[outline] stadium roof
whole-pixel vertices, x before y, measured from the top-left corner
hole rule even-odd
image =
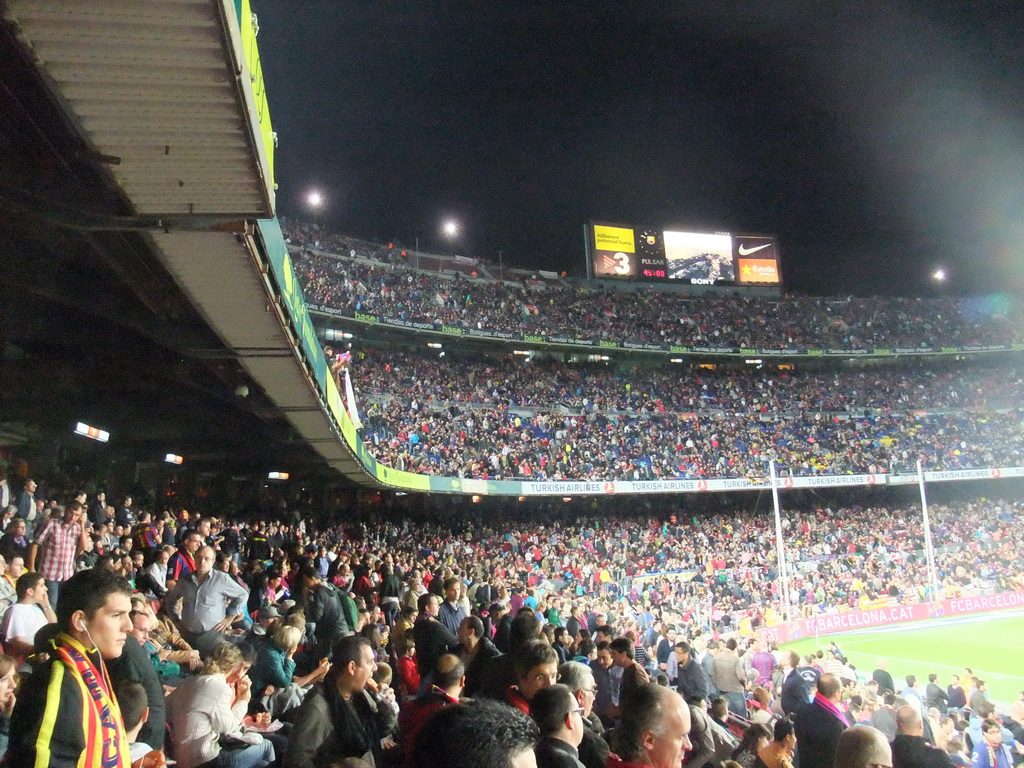
[[[290,339],[253,258],[253,222],[273,214],[272,133],[256,112],[265,105],[240,57],[238,21],[248,19],[230,2],[211,0],[149,4],[78,1],[59,4],[27,1],[7,3],[0,31],[0,162],[10,170],[0,182],[0,249],[9,268],[2,288],[4,377],[2,408],[9,432],[61,431],[78,419],[108,428],[120,458],[154,462],[167,451],[185,455],[193,469],[258,475],[270,468],[337,479],[323,458],[340,468],[353,460],[330,430],[298,362]],[[323,444],[312,448],[307,433],[318,415]]]

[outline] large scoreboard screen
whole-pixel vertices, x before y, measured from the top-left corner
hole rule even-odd
[[[589,267],[593,277],[675,281],[703,285],[779,285],[781,281],[777,243],[774,236],[713,233],[684,232],[592,222],[588,226]]]

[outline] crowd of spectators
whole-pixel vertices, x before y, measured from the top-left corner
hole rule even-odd
[[[501,332],[661,345],[775,349],[827,349],[832,350],[911,349],[968,346],[1006,346],[1022,342],[1020,308],[1008,302],[963,299],[952,296],[921,298],[870,297],[866,298],[762,297],[714,294],[692,296],[650,288],[642,291],[621,290],[601,284],[564,281],[559,283],[509,282],[446,276],[419,270],[384,246],[373,246],[324,232],[320,236],[295,223],[284,231],[298,249],[293,263],[308,302],[339,310],[426,323]]]
[[[112,506],[104,494],[63,493],[28,481],[5,483],[4,535],[0,540],[0,627],[6,656],[0,657],[0,735],[8,734],[11,765],[93,765],[162,764],[164,749],[182,766],[321,766],[349,757],[383,765],[425,765],[446,725],[436,711],[458,706],[476,707],[464,717],[484,717],[490,705],[456,705],[461,697],[497,699],[536,719],[536,727],[519,720],[540,760],[553,747],[543,739],[567,738],[586,765],[597,768],[629,754],[630,707],[643,708],[647,682],[660,677],[683,693],[700,678],[689,657],[712,668],[688,711],[695,766],[725,708],[756,721],[758,705],[784,701],[786,653],[772,653],[755,639],[756,627],[783,620],[771,518],[746,511],[686,516],[679,500],[667,500],[657,514],[580,515],[546,507],[501,519],[454,516],[418,524],[406,519],[361,524],[222,520],[138,509],[129,497]],[[928,599],[921,523],[914,508],[850,508],[787,513],[787,546],[794,611],[804,615]],[[1024,588],[1024,539],[1019,524],[1021,503],[980,499],[932,509],[939,579],[945,596]],[[839,701],[852,718],[866,710],[856,673]],[[619,757],[610,756],[603,726],[614,726]],[[570,716],[578,710],[586,721],[583,734]],[[835,672],[850,674],[837,655]],[[561,677],[564,687],[541,693]],[[501,719],[516,716],[496,704]]]
[[[1000,415],[1020,409],[1023,377],[1016,367],[885,368],[824,374],[756,371],[688,371],[639,367],[624,371],[602,366],[533,361],[464,359],[366,348],[357,353],[352,371],[364,424],[363,438],[381,463],[404,470],[436,475],[510,480],[627,480],[765,477],[772,458],[781,474],[804,475],[874,474],[915,471],[919,459],[927,471],[1020,465],[1024,458],[1024,429],[1019,419]]]
[[[565,363],[540,358],[459,356],[449,352],[444,358],[425,353],[361,347],[353,382],[364,392],[416,401],[428,405],[451,402],[507,407],[565,408],[572,411],[596,411],[638,413],[731,413],[782,414],[876,410],[912,412],[958,410],[987,411],[1018,408],[1024,399],[1024,371],[1017,365],[904,365],[822,372],[751,367],[697,369],[653,365],[611,368],[601,363]]]

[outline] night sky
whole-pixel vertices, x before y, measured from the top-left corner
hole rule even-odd
[[[279,214],[312,217],[303,199],[314,188],[327,198],[318,220],[350,234],[448,252],[440,224],[450,216],[462,225],[455,252],[521,266],[585,273],[582,226],[590,218],[667,229],[777,233],[786,288],[814,294],[922,293],[935,290],[927,276],[940,265],[951,273],[944,290],[960,293],[1024,289],[1024,14],[1019,3],[977,2],[663,2],[409,2],[253,0],[274,126],[279,136],[277,164]]]

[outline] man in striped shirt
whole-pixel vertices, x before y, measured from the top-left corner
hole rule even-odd
[[[75,557],[86,548],[86,539],[88,534],[83,524],[84,516],[84,509],[81,503],[75,500],[66,505],[61,514],[59,509],[37,529],[34,540],[28,550],[28,570],[41,573],[46,583],[51,602],[55,605],[59,598],[60,585],[75,573]]]
[[[751,647],[752,652],[750,660],[750,666],[757,674],[755,686],[771,688],[772,674],[776,666],[776,660],[774,655],[768,651],[765,641],[759,639],[754,641]]]

